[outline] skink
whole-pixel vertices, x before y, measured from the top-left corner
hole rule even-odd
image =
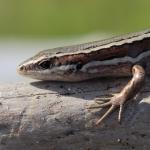
[[[74,82],[86,80],[94,78],[105,77],[121,77],[132,76],[130,81],[127,84],[121,91],[121,92],[112,97],[109,101],[97,106],[100,107],[110,106],[109,110],[95,123],[98,124],[115,109],[119,106],[119,111],[118,120],[120,123],[123,105],[126,101],[132,99],[140,90],[145,80],[145,76],[150,74],[150,30],[146,30],[146,31],[128,34],[104,40],[98,41],[82,44],[70,46],[54,48],[55,49],[45,50],[40,52],[36,55],[30,58],[22,63],[18,66],[18,70],[19,74],[29,77],[41,80],[50,80],[61,81]]]

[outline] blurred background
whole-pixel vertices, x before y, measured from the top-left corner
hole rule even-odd
[[[17,65],[25,59],[35,54],[40,50],[52,48],[54,47],[87,42],[94,40],[102,39],[114,35],[137,31],[145,30],[150,28],[150,1],[146,0],[124,0],[126,1],[116,0],[111,1],[109,0],[0,0],[0,83],[7,82],[16,82],[25,79],[16,74],[16,69]]]

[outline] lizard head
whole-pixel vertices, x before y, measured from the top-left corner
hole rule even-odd
[[[30,58],[20,64],[17,69],[18,73],[24,76],[40,80],[47,80],[66,81],[71,81],[77,74],[82,67],[82,64],[78,61],[73,61],[73,57],[72,59],[71,56],[68,55],[60,52],[51,53],[51,51],[49,50],[45,50]]]

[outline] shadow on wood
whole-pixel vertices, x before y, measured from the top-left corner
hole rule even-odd
[[[93,98],[98,97],[104,97],[110,93],[114,93],[119,92],[129,79],[101,79],[99,80],[94,80],[85,82],[77,83],[49,82],[18,83],[14,84],[6,84],[0,86],[0,103],[1,101],[0,110],[0,150],[49,150],[74,150],[78,149],[83,150],[97,150],[101,149],[106,150],[142,149],[147,150],[150,146],[149,140],[150,134],[150,96],[149,98],[150,90],[150,79],[147,79],[147,83],[136,101],[131,101],[126,105],[126,109],[124,110],[122,124],[118,124],[117,119],[117,111],[113,112],[99,127],[95,126],[96,120],[103,114],[105,110],[97,109],[89,110],[85,108],[92,103]]]

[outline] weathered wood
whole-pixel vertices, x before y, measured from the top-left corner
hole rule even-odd
[[[119,92],[121,88],[125,85],[128,79],[100,79],[85,82],[77,83],[47,82],[20,83],[3,85],[0,86],[0,103],[1,101],[0,110],[0,150],[78,150],[76,149],[85,150],[112,150],[139,149],[145,150],[149,149],[150,145],[150,80],[148,78],[145,86],[136,100],[127,102],[123,115],[122,124],[118,124],[117,119],[118,110],[100,124],[97,128],[95,125],[96,120],[103,114],[106,109],[99,109],[89,110],[85,107],[93,103],[92,99],[96,97],[104,97],[110,93],[114,93]]]

